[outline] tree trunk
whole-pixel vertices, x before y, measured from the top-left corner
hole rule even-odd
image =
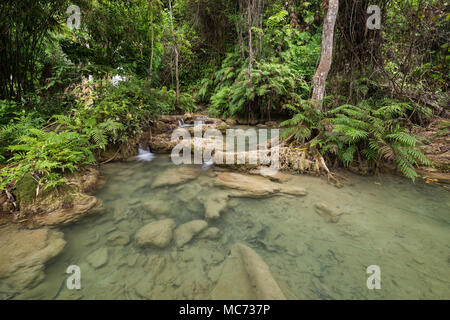
[[[251,31],[252,26],[251,11],[252,0],[249,0],[248,7],[248,17],[247,23],[248,29],[248,33],[249,39],[248,37],[249,47],[249,57],[248,72],[249,80],[250,80],[252,69],[253,53],[252,34],[252,29]]]
[[[313,79],[314,85],[313,93],[312,98],[316,102],[319,109],[322,110],[322,103],[325,93],[325,86],[327,77],[331,67],[333,47],[334,31],[339,4],[339,0],[329,0],[329,4],[327,13],[324,22],[322,36],[322,46],[321,57],[320,62]]]
[[[178,69],[179,59],[179,55],[175,34],[173,24],[173,16],[172,9],[171,0],[169,0],[169,9],[171,26],[171,30],[174,44],[175,58],[175,67],[176,87],[176,106],[178,106],[179,100],[179,74]]]
[[[154,36],[153,17],[153,11],[152,0],[149,0],[150,13],[151,33],[151,54],[149,71],[149,75],[148,82],[149,80],[149,85],[151,88],[152,80],[153,63],[154,53]]]
[[[251,9],[253,2],[253,0],[248,0],[247,17],[248,37],[249,52],[248,73],[249,82],[248,86],[250,87],[252,86],[251,79],[253,56],[252,29],[251,31],[252,26],[252,22]],[[250,107],[248,103],[246,105],[246,112],[245,110],[247,124],[249,124],[249,119]]]

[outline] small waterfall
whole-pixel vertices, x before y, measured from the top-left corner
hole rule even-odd
[[[144,149],[141,144],[139,145],[138,154],[135,158],[138,161],[149,162],[153,160],[155,158],[155,154],[153,154],[150,150],[148,146]]]
[[[190,127],[194,125],[190,124],[185,124],[183,117],[182,119],[178,120],[178,123],[179,127]]]
[[[211,168],[214,163],[212,156],[208,161],[204,162],[202,166],[202,170],[207,170]]]

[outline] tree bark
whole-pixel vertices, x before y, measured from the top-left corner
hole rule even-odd
[[[252,32],[252,16],[251,12],[252,10],[253,0],[248,0],[247,14],[247,18],[248,38],[249,54],[248,71],[247,69],[248,77],[249,81],[248,86],[250,88],[252,87],[251,78],[252,69],[253,57],[253,53]],[[250,108],[248,101],[245,106],[245,116],[247,124],[249,123],[249,118]]]
[[[171,26],[171,30],[174,44],[175,58],[175,67],[176,87],[176,106],[178,106],[179,102],[179,74],[178,69],[179,59],[179,55],[175,34],[173,24],[173,16],[172,9],[171,0],[169,0],[169,9]]]
[[[249,58],[248,71],[249,81],[251,78],[252,67],[253,57],[253,52],[252,33],[252,25],[251,12],[252,0],[249,0],[247,15],[248,13],[247,22],[248,30],[249,54]]]
[[[151,88],[152,80],[153,65],[154,51],[154,36],[153,17],[153,11],[152,0],[149,0],[150,13],[151,33],[151,55],[150,60],[149,75],[148,82],[149,80],[149,85]]]
[[[324,22],[322,36],[322,46],[321,57],[320,62],[313,79],[314,85],[313,93],[312,98],[317,104],[319,110],[322,110],[322,103],[325,93],[325,86],[327,77],[331,67],[333,48],[334,31],[338,10],[339,4],[339,0],[329,0],[328,10]]]

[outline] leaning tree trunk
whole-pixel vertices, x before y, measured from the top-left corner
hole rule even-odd
[[[179,58],[178,46],[177,46],[175,34],[173,24],[173,16],[172,9],[171,0],[169,0],[169,9],[171,26],[171,30],[174,44],[175,58],[175,66],[176,86],[176,106],[178,106],[179,102],[179,74],[178,70]]]
[[[322,46],[321,57],[320,62],[313,79],[314,85],[312,99],[316,102],[319,109],[322,110],[322,103],[325,93],[325,86],[327,77],[331,67],[333,47],[334,31],[339,4],[339,0],[329,0],[329,4],[327,13],[324,22],[322,36]]]
[[[149,0],[150,15],[151,31],[151,54],[149,70],[149,78],[148,76],[149,85],[151,88],[152,78],[153,67],[154,49],[154,35],[153,16],[153,9],[152,0]]]

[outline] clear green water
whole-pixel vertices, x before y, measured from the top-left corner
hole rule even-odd
[[[319,178],[298,175],[287,183],[305,187],[309,194],[304,197],[277,196],[258,200],[245,198],[233,199],[234,206],[208,225],[220,228],[224,235],[218,240],[195,239],[180,249],[173,244],[164,249],[136,247],[133,240],[136,231],[146,224],[156,220],[142,208],[142,203],[150,199],[162,199],[170,205],[173,219],[179,224],[204,217],[204,209],[197,196],[215,193],[213,169],[206,171],[197,179],[178,186],[151,189],[150,185],[155,177],[174,166],[167,156],[159,156],[151,162],[112,163],[104,166],[103,171],[107,178],[107,185],[96,195],[104,201],[104,213],[89,217],[74,225],[62,229],[67,243],[66,249],[45,269],[46,277],[42,283],[15,296],[18,299],[208,299],[232,245],[239,241],[254,249],[266,262],[275,278],[290,299],[450,299],[450,194],[441,188],[419,182],[413,184],[405,179],[393,176],[367,177],[350,176],[353,185],[338,189]],[[337,223],[327,223],[313,210],[316,202],[324,202],[334,210],[346,212]],[[81,267],[81,290],[68,290],[64,284],[68,276],[64,271],[72,263]],[[381,290],[369,290],[366,286],[368,265],[378,265],[381,269]],[[157,259],[164,261],[164,267],[144,293],[135,290],[148,274]],[[107,247],[108,263],[96,270],[87,263],[87,256],[97,249]],[[130,243],[124,246],[111,246],[106,239],[114,231],[123,231],[131,237]]]

